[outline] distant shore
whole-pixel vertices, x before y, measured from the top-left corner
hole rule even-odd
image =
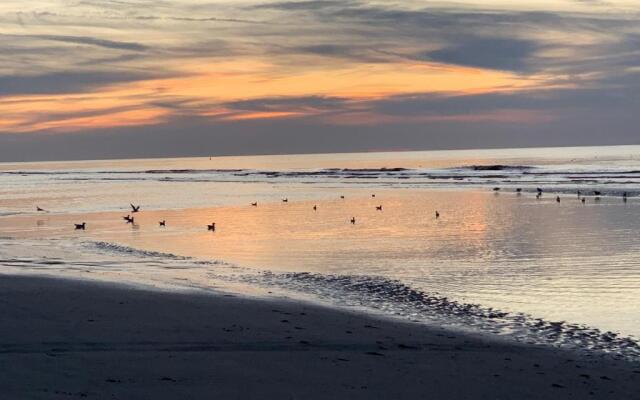
[[[408,399],[419,398],[442,399],[640,399],[640,366],[627,362],[585,357],[566,351],[505,343],[419,325],[388,320],[286,300],[260,300],[221,294],[177,293],[73,280],[0,275],[0,396],[4,399],[43,399],[82,398],[105,399],[185,399],[189,398],[250,399]]]

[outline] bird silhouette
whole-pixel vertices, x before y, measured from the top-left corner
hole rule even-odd
[[[130,204],[133,213],[136,213],[140,211],[140,207],[141,207],[140,205],[136,206],[135,206],[132,204]]]
[[[285,198],[283,199],[282,200],[283,203],[288,203],[288,198]]]
[[[257,202],[253,202],[252,204],[251,202],[251,206],[256,207],[257,207],[258,203]]]
[[[381,211],[382,211],[383,208],[382,205],[378,205],[380,206],[376,206],[376,210]]]
[[[356,221],[355,217],[352,217],[350,221],[352,223],[350,224],[355,224],[356,222]]]
[[[134,222],[134,217],[132,217],[129,215],[126,216],[122,218],[127,222],[125,223],[129,223],[133,224]]]
[[[215,233],[216,227],[216,223],[211,223],[213,224],[207,225],[207,229],[210,231],[214,231]]]
[[[441,214],[437,211],[435,211],[435,218],[438,219],[440,215]]]
[[[166,225],[166,220],[161,220],[163,221],[159,221],[159,226],[161,227],[165,227]]]
[[[561,202],[560,196],[557,196],[556,198],[556,202],[559,203]]]
[[[86,228],[86,223],[84,222],[80,224],[74,224],[75,226],[75,230],[85,230]]]
[[[41,208],[38,206],[36,208],[37,212],[46,212],[46,210]]]
[[[317,205],[314,205],[313,208],[314,211],[318,210],[317,209]]]

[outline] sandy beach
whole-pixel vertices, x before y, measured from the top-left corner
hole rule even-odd
[[[381,319],[280,298],[253,299],[227,294],[179,293],[85,281],[3,275],[0,280],[0,389],[2,399],[198,399],[202,398],[251,399],[279,398],[284,399],[409,399],[420,398],[443,399],[640,399],[640,366],[623,361],[606,360],[543,347],[510,344],[405,322]]]

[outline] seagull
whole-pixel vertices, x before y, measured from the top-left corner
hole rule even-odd
[[[500,188],[499,187],[495,187],[494,186],[493,191],[496,192],[500,191]]]
[[[601,194],[601,192],[599,191],[593,191],[594,195],[596,196],[600,196]]]
[[[75,226],[75,230],[85,230],[86,228],[86,223],[84,222],[81,224],[74,224]]]
[[[257,207],[258,203],[257,202],[253,202],[252,204],[251,202],[251,206],[256,207]]]
[[[521,188],[517,188],[516,191],[519,195],[522,191],[522,189]]]
[[[133,213],[136,213],[140,211],[140,207],[141,207],[140,205],[136,206],[135,206],[132,204],[130,204]]]
[[[282,200],[283,203],[288,203],[288,198],[285,198],[283,199]]]
[[[352,217],[350,221],[352,223],[350,224],[355,224],[356,222],[356,221],[355,217]]]
[[[381,211],[382,211],[383,208],[382,205],[378,205],[380,206],[376,206],[376,210]]]
[[[557,196],[556,198],[556,202],[559,203],[560,203],[561,199],[560,200],[560,196]]]
[[[161,220],[163,221],[159,221],[159,226],[161,227],[165,227],[166,225],[166,220]]]
[[[318,210],[317,209],[317,205],[314,205],[313,208],[314,211]]]
[[[374,198],[377,196],[374,194],[372,194],[371,197]]]
[[[122,218],[128,223],[132,223],[133,225],[134,221],[134,217],[132,217],[129,215],[126,216]]]
[[[581,201],[584,205],[585,202],[585,200],[584,196],[581,200]]]
[[[341,195],[340,198],[343,199],[346,197],[343,195]]]
[[[215,223],[211,223],[213,224],[207,225],[207,229],[210,231],[211,231],[215,232],[216,228],[216,224]]]
[[[435,214],[435,218],[438,219],[440,215],[440,214],[436,209]]]
[[[36,208],[37,212],[45,212],[47,211],[43,209],[38,206]]]

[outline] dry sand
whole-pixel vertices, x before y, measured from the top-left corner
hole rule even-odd
[[[566,351],[512,344],[411,324],[280,299],[260,300],[220,294],[176,293],[79,281],[0,275],[0,399],[429,399],[640,399],[640,366],[627,362],[580,356]]]

